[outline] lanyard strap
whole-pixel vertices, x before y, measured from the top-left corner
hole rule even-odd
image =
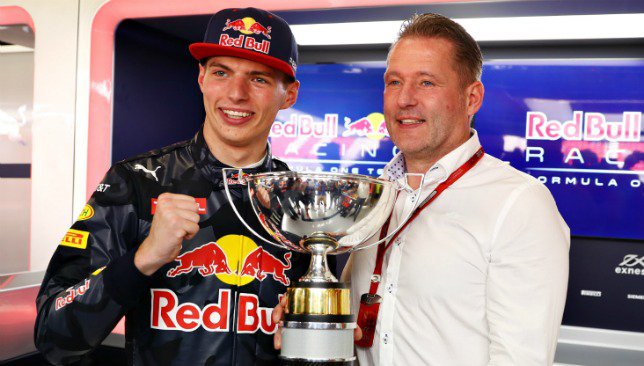
[[[376,263],[371,281],[369,293],[375,295],[379,285],[382,272],[382,267],[384,259],[384,255],[394,241],[403,230],[428,206],[445,190],[460,178],[480,161],[484,154],[484,150],[481,146],[478,151],[467,161],[457,169],[443,182],[436,187],[410,217],[393,236],[388,243],[382,243],[378,246],[378,250],[376,259]],[[380,239],[383,239],[387,234],[391,218],[393,211],[381,229]]]

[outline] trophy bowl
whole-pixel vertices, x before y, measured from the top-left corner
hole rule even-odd
[[[279,172],[252,175],[247,178],[249,192],[253,208],[267,232],[275,239],[289,249],[302,252],[307,250],[306,239],[314,235],[324,235],[337,244],[332,247],[327,254],[337,254],[349,251],[362,244],[380,228],[387,218],[395,201],[395,192],[391,182],[366,176],[350,174]]]
[[[353,363],[353,330],[356,326],[355,319],[350,310],[350,285],[338,281],[328,268],[327,255],[343,253],[367,247],[366,241],[381,229],[394,207],[397,189],[394,182],[354,174],[283,172],[274,172],[246,175],[239,171],[240,183],[246,183],[252,207],[262,226],[275,241],[270,241],[254,231],[241,217],[233,203],[232,208],[249,230],[265,242],[294,251],[311,253],[311,262],[307,273],[287,289],[287,303],[282,329],[282,348],[280,357],[284,365],[348,365]],[[227,183],[224,184],[226,193],[232,203]]]

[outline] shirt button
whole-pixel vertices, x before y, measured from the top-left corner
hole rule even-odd
[[[393,284],[389,284],[387,287],[387,291],[391,294],[392,293],[394,289],[394,285]]]
[[[387,333],[385,333],[383,337],[383,342],[384,344],[388,344],[389,340],[389,337]]]

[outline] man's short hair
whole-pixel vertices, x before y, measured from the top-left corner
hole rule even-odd
[[[481,79],[483,59],[479,45],[463,27],[449,18],[438,14],[430,13],[423,14],[416,14],[412,17],[404,22],[399,33],[398,39],[391,45],[390,51],[395,46],[397,42],[404,38],[416,37],[435,38],[441,38],[451,42],[455,50],[454,58],[456,62],[455,69],[459,75],[461,82],[464,86]]]

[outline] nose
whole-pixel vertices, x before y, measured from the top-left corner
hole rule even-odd
[[[231,82],[228,86],[228,95],[231,101],[235,102],[239,102],[244,101],[248,99],[248,89],[249,87],[247,78],[238,77],[234,77]]]
[[[400,87],[397,99],[397,103],[400,108],[410,107],[411,106],[415,106],[417,102],[416,97],[416,90],[415,86],[411,83],[405,83]]]

